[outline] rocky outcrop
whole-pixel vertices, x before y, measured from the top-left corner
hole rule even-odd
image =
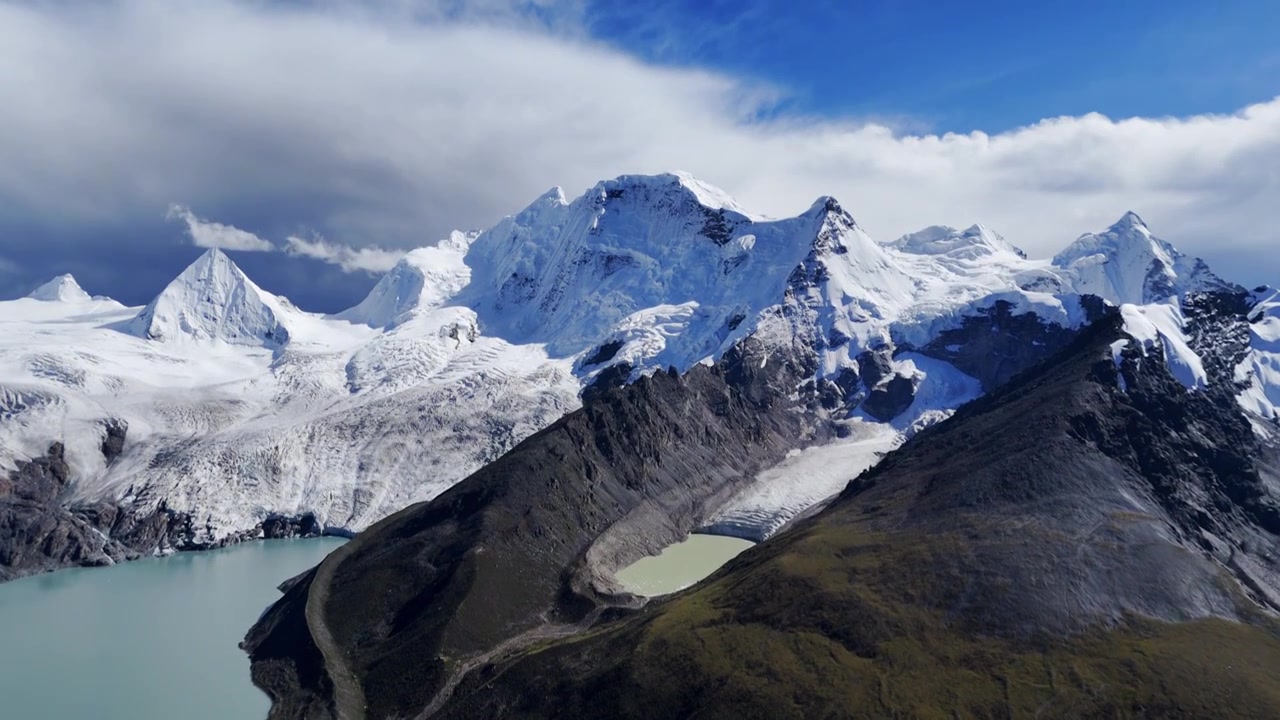
[[[64,444],[55,441],[43,456],[19,463],[6,479],[0,481],[0,581],[70,566],[101,566],[132,559],[168,545],[183,520],[163,507],[140,518],[109,502],[69,504],[64,501],[71,485],[71,472],[66,462]],[[111,463],[122,453],[127,433],[127,423],[112,420],[105,425],[101,447],[106,462]]]
[[[104,430],[104,436],[101,446],[101,452],[108,465],[114,462],[123,452],[129,424],[121,418],[112,418],[105,423]]]
[[[763,349],[747,342],[714,367],[698,366],[684,376],[659,372],[628,386],[605,388],[572,413],[432,501],[409,508],[373,526],[292,586],[246,637],[255,682],[273,697],[272,718],[410,717],[443,703],[472,669],[535,642],[577,632],[610,613],[642,602],[615,585],[613,571],[678,539],[703,523],[728,496],[798,445],[820,439],[828,432],[820,413],[797,412],[797,404],[817,403],[817,398],[795,398],[795,386],[813,370],[808,359],[761,361]]]
[[[1250,349],[1250,335],[1248,315],[1251,308],[1250,295],[1241,288],[1228,291],[1187,293],[1181,304],[1185,325],[1184,330],[1189,346],[1202,360],[1210,385],[1222,387],[1231,387],[1238,383],[1234,373],[1244,360]]]
[[[49,448],[46,455],[19,463],[8,479],[0,482],[0,498],[10,498],[39,503],[55,502],[65,489],[69,479],[70,471],[65,460],[65,449],[63,443],[55,442]]]
[[[114,562],[108,542],[90,523],[61,507],[57,502],[68,485],[70,472],[66,463],[63,443],[53,443],[44,456],[18,463],[18,467],[0,482],[0,581],[8,580],[21,575],[67,565],[100,565]]]
[[[980,381],[988,392],[1006,383],[1017,374],[1040,363],[1059,352],[1078,335],[1078,330],[1048,322],[1031,312],[1015,313],[1011,303],[1000,299],[991,307],[978,310],[978,314],[964,317],[958,327],[944,331],[922,348],[904,346],[900,351],[915,350],[925,355],[949,362],[962,372]],[[1100,299],[1091,297],[1084,300],[1091,322],[1101,316],[1104,305]]]

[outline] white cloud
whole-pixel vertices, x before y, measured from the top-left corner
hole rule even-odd
[[[375,246],[356,248],[328,241],[318,235],[310,240],[295,236],[288,236],[284,250],[291,255],[307,257],[338,266],[345,272],[363,271],[369,273],[381,273],[391,269],[405,253],[403,250],[388,250]]]
[[[29,217],[88,224],[155,213],[170,197],[277,218],[281,226],[311,226],[330,236],[369,238],[383,247],[409,247],[432,241],[455,227],[485,227],[557,183],[574,193],[615,174],[683,169],[727,190],[749,208],[777,215],[799,213],[818,195],[835,195],[875,237],[887,239],[930,224],[987,223],[1035,255],[1050,255],[1083,231],[1100,229],[1133,208],[1160,234],[1189,251],[1236,263],[1245,281],[1280,278],[1280,227],[1272,221],[1280,170],[1280,99],[1227,115],[1119,120],[1093,115],[1057,118],[1001,134],[902,135],[883,125],[804,118],[756,121],[776,90],[697,70],[653,67],[569,33],[493,19],[528,10],[519,0],[486,0],[493,13],[437,13],[451,3],[386,0],[370,11],[341,0],[299,6],[235,0],[121,0],[99,4],[0,2],[0,158],[0,208]],[[431,22],[404,22],[404,9]]]
[[[235,227],[198,218],[188,207],[172,204],[166,216],[169,219],[179,219],[185,223],[192,243],[198,247],[240,251],[268,252],[276,250],[274,245],[252,233]]]

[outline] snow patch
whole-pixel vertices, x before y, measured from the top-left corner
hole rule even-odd
[[[1276,425],[1280,425],[1280,291],[1267,289],[1255,295],[1255,304],[1249,315],[1250,323],[1250,351],[1243,362],[1236,369],[1235,377],[1245,388],[1238,396],[1239,403],[1246,410],[1273,424],[1269,432],[1275,432]]]
[[[1189,389],[1202,389],[1207,387],[1207,377],[1201,359],[1187,344],[1183,330],[1184,322],[1180,306],[1175,299],[1170,302],[1143,306],[1125,304],[1120,307],[1126,332],[1139,342],[1144,354],[1159,345],[1162,349],[1166,364],[1176,379]]]

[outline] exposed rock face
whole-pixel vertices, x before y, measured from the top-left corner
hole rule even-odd
[[[43,457],[20,463],[6,480],[0,480],[0,545],[0,581],[68,565],[108,565],[127,556],[122,547],[106,538],[92,521],[63,507],[59,500],[67,486],[70,472],[64,458],[64,446],[54,442]]]
[[[128,423],[122,419],[114,418],[105,424],[105,434],[101,447],[101,451],[107,463],[112,463],[123,453],[128,427]]]
[[[912,378],[896,374],[871,388],[862,408],[871,416],[881,421],[889,421],[903,413],[914,401],[916,385]]]
[[[569,634],[594,622],[604,608],[634,606],[640,600],[621,592],[612,579],[613,571],[684,536],[759,469],[778,461],[790,449],[823,436],[827,428],[813,424],[820,414],[796,412],[795,386],[806,374],[807,362],[761,361],[748,342],[715,367],[698,367],[684,376],[661,372],[628,386],[604,390],[587,404],[429,503],[410,507],[362,533],[313,572],[299,580],[250,632],[245,644],[253,660],[253,679],[274,698],[272,717],[410,717],[447,699],[454,685],[474,666],[534,641]]]
[[[297,517],[289,517],[274,515],[267,518],[262,524],[262,531],[264,539],[278,539],[300,537],[319,537],[323,532],[323,527],[313,514],[308,513]]]
[[[45,456],[19,463],[17,469],[13,471],[7,481],[0,482],[0,498],[8,496],[21,500],[36,502],[51,502],[56,500],[66,487],[70,472],[64,457],[65,448],[61,442],[55,442],[50,447]]]
[[[20,463],[7,479],[0,480],[0,581],[69,566],[101,566],[135,558],[170,545],[188,520],[162,508],[144,517],[139,517],[111,503],[65,505],[63,501],[70,481],[70,470],[65,461],[63,443],[53,443],[44,456]],[[121,420],[107,423],[101,448],[108,462],[114,461],[123,451],[128,425]]]
[[[960,327],[944,331],[918,352],[952,363],[959,370],[979,380],[987,392],[1009,381],[1014,375],[1041,362],[1059,352],[1078,334],[1076,330],[1045,322],[1034,313],[1015,314],[1010,303],[1002,300],[975,315],[964,317]],[[1103,304],[1098,300],[1096,306],[1099,312]]]
[[[1250,335],[1248,315],[1250,308],[1250,295],[1241,288],[1219,292],[1191,292],[1183,298],[1182,311],[1186,321],[1185,330],[1189,346],[1201,359],[1211,385],[1229,387],[1236,385],[1235,370],[1244,360],[1250,348]]]

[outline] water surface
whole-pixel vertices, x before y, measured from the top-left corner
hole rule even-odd
[[[715,535],[693,534],[683,541],[667,547],[659,555],[646,557],[619,571],[615,576],[627,590],[638,595],[655,596],[675,592],[691,586],[712,573],[734,557],[756,543],[744,539]]]
[[[280,596],[275,586],[315,564],[344,541],[337,538],[253,542],[219,550],[145,559],[108,568],[71,569],[0,584],[0,718],[35,720],[144,720],[180,718],[184,720],[232,720],[265,718],[270,702],[249,680],[249,661],[237,644],[265,608]]]

